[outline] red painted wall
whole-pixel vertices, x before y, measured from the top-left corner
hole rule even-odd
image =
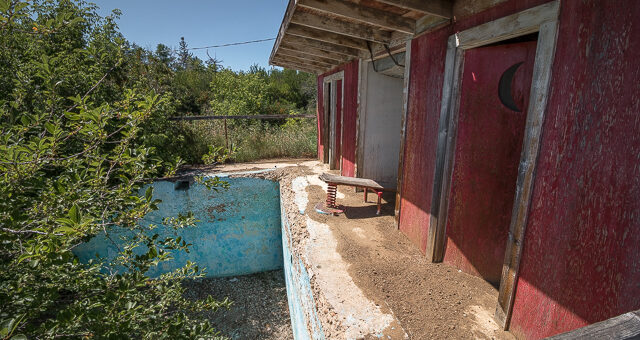
[[[640,72],[636,62],[640,59],[640,1],[586,0],[582,1],[562,1],[559,35],[548,107],[524,247],[511,327],[517,336],[535,339],[548,336],[596,322],[640,307],[640,81]],[[484,12],[459,20],[453,25],[418,37],[412,41],[410,82],[403,165],[403,184],[399,227],[424,253],[429,225],[433,176],[446,44],[450,34],[547,2],[510,0]]]
[[[419,36],[412,41],[408,111],[407,113],[404,150],[399,229],[425,253],[430,218],[431,214],[431,204],[437,143],[437,131],[441,105],[441,100],[447,41],[451,34],[487,22],[548,2],[548,0],[509,0],[478,14],[461,18],[451,25]]]
[[[536,51],[536,42],[532,41],[471,49],[466,52],[462,81],[460,106],[454,159],[453,176],[448,208],[446,232],[446,247],[444,262],[451,264],[467,273],[479,276],[496,285],[500,282],[514,198],[525,125],[528,100]],[[513,65],[521,62],[512,81],[511,93],[521,113],[514,111],[502,104],[498,95],[498,84],[504,72]]]
[[[344,65],[344,98],[342,140],[342,162],[341,175],[355,177],[356,153],[356,137],[358,113],[358,79],[359,63],[357,60]]]
[[[540,338],[569,330],[640,308],[640,67],[640,1],[562,1],[560,27],[549,100],[524,246],[511,326],[515,334],[529,338]]]
[[[409,85],[408,109],[406,123],[402,176],[401,209],[399,220],[399,229],[425,253],[429,223],[434,171],[434,163],[437,145],[437,130],[443,81],[444,61],[447,46],[446,41],[451,33],[450,28],[446,28],[414,39],[411,44],[411,63]]]
[[[318,77],[318,150],[319,158],[322,159],[322,153],[325,146],[321,145],[322,137],[321,138],[324,110],[322,97],[324,77],[328,76],[337,72],[344,71],[343,91],[342,94],[344,97],[342,111],[342,145],[341,147],[342,161],[341,175],[346,176],[355,177],[356,151],[356,138],[358,106],[357,100],[358,94],[358,74],[359,64],[358,59],[354,61],[344,64]]]

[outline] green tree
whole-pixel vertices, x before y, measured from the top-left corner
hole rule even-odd
[[[178,59],[179,57],[179,67],[184,70],[188,69],[191,65],[191,63],[193,58],[192,54],[189,51],[188,46],[186,42],[184,37],[181,37],[179,44]]]
[[[158,206],[151,189],[139,196],[139,191],[149,178],[172,174],[178,164],[172,164],[143,138],[150,125],[162,123],[157,117],[169,106],[170,96],[158,94],[148,87],[149,53],[127,44],[114,23],[118,13],[104,19],[95,14],[95,7],[82,1],[34,1],[0,0],[0,172],[0,338],[117,338],[173,339],[212,338],[217,335],[209,324],[197,318],[199,312],[228,305],[210,298],[194,302],[183,299],[182,279],[203,275],[195,263],[152,280],[144,275],[148,269],[171,258],[171,253],[186,250],[189,243],[178,238],[160,238],[153,235],[153,228],[140,225],[137,220]],[[116,225],[133,231],[114,263],[79,263],[72,251],[76,245]],[[175,229],[187,228],[195,223],[191,215],[167,218],[163,223]],[[105,265],[123,267],[118,273],[104,271]]]
[[[229,69],[224,69],[216,73],[211,83],[212,101],[210,102],[211,110],[215,115],[255,115],[264,113],[265,101],[265,95],[267,86],[267,82],[257,74],[253,73],[235,72]]]

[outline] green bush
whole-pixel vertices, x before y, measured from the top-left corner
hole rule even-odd
[[[151,189],[139,196],[138,191],[152,178],[173,174],[176,164],[171,162],[170,153],[157,152],[171,135],[162,136],[163,127],[171,126],[160,113],[170,106],[170,96],[140,85],[134,78],[123,39],[115,29],[112,18],[102,19],[95,14],[94,8],[80,1],[34,1],[0,0],[0,155],[0,339],[89,339],[174,339],[213,338],[218,336],[209,323],[198,318],[199,313],[229,305],[209,298],[197,302],[184,299],[183,279],[202,276],[202,269],[191,263],[182,268],[153,279],[144,276],[148,269],[170,259],[172,253],[188,250],[190,244],[179,238],[151,236],[154,227],[139,225],[137,220],[158,207]],[[116,273],[105,270],[102,262],[80,263],[72,252],[77,245],[115,225],[130,229],[132,233],[111,265],[124,269]],[[177,230],[194,225],[194,218],[188,214],[166,219],[162,223]],[[221,183],[207,183],[216,187]]]
[[[198,121],[183,123],[181,128],[190,131],[192,135],[197,136],[199,141],[190,147],[195,152],[200,152],[201,145],[209,145],[214,148],[226,148],[228,142],[229,148],[234,151],[227,157],[229,161],[240,162],[246,162],[274,158],[303,158],[316,157],[316,121],[312,119],[289,119],[281,125],[257,122],[244,122],[244,124],[228,124],[227,131],[227,139],[225,139],[224,125],[223,121]]]

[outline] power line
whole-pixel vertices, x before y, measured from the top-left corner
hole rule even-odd
[[[231,43],[223,44],[219,45],[215,45],[200,47],[187,48],[187,50],[196,50],[214,48],[224,47],[240,45],[270,41],[277,39],[275,38],[269,38],[267,39],[263,39],[247,41]]]

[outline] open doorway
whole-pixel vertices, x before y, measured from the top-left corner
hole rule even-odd
[[[403,69],[404,53],[400,53],[390,57],[373,62],[363,62],[361,77],[358,150],[358,158],[357,177],[372,179],[386,187],[395,188],[397,184],[398,174],[398,165],[401,142],[403,107],[404,67]]]

